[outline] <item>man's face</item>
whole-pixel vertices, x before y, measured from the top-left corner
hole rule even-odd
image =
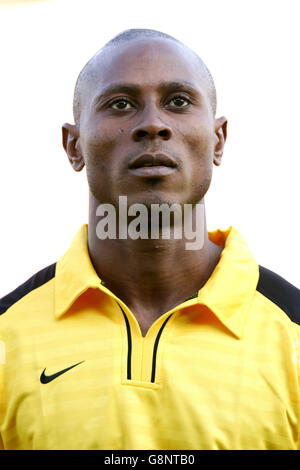
[[[197,203],[203,198],[211,182],[212,170],[217,142],[216,125],[208,93],[209,87],[207,79],[193,53],[172,41],[163,39],[140,39],[106,49],[98,56],[94,65],[92,77],[85,88],[79,131],[78,143],[86,166],[89,188],[98,203],[109,203],[117,205],[119,196],[128,196],[128,205],[135,203],[142,203],[148,206],[153,203]]]

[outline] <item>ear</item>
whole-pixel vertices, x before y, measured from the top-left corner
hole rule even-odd
[[[66,123],[62,127],[62,140],[63,146],[67,154],[69,160],[72,167],[75,171],[81,171],[85,164],[82,155],[80,144],[79,132],[77,126]]]
[[[221,163],[224,150],[224,147],[227,136],[227,120],[225,117],[221,117],[217,119],[215,119],[215,128],[216,142],[214,152],[214,158],[213,160],[215,165],[219,166]]]

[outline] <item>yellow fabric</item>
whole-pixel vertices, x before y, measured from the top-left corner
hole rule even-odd
[[[142,338],[138,323],[126,305],[104,286],[95,271],[89,257],[87,242],[87,225],[83,225],[77,233],[69,249],[57,262],[55,277],[26,295],[10,307],[0,318],[0,448],[9,449],[153,449],[299,449],[298,434],[300,413],[299,370],[300,328],[276,305],[256,290],[259,274],[258,265],[240,233],[233,227],[208,233],[210,240],[224,248],[219,262],[210,278],[195,298],[185,301],[159,318]],[[42,371],[48,376],[71,367],[48,383],[40,383]]]

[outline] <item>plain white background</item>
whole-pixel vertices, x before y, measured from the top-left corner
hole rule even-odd
[[[73,122],[72,111],[73,90],[78,73],[93,54],[115,35],[128,28],[152,28],[171,34],[195,50],[207,64],[215,80],[218,96],[218,114],[228,117],[228,136],[222,165],[214,168],[213,180],[206,201],[208,228],[212,230],[233,225],[241,232],[259,263],[276,272],[299,288],[299,175],[300,165],[299,132],[300,74],[299,51],[300,37],[298,0],[225,0],[169,0],[157,1],[49,0],[16,2],[0,1],[1,84],[0,88],[1,164],[0,180],[1,214],[0,251],[0,297],[8,293],[37,271],[54,262],[65,252],[79,226],[88,220],[88,195],[85,171],[74,173],[61,146],[61,126],[64,121]]]

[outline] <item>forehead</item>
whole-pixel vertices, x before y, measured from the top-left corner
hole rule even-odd
[[[93,59],[90,65],[90,72],[86,81],[84,97],[91,99],[109,85],[116,83],[130,83],[135,84],[142,89],[155,88],[160,82],[182,82],[187,81],[202,89],[207,87],[203,66],[201,67],[200,61],[194,52],[179,43],[171,40],[158,38],[137,39],[105,48],[98,53]]]

